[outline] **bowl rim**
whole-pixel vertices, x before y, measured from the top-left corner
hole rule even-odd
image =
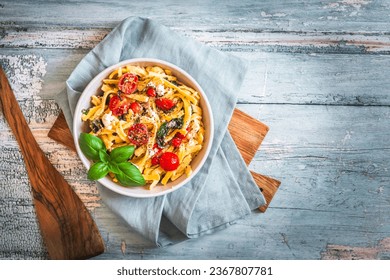
[[[96,88],[96,83],[101,84],[101,81],[110,73],[119,67],[130,64],[145,63],[150,64],[154,63],[158,66],[164,66],[182,74],[197,90],[200,94],[203,101],[202,107],[206,106],[208,113],[208,145],[201,148],[206,149],[203,156],[196,168],[191,175],[176,185],[171,187],[165,188],[162,191],[154,192],[145,188],[145,192],[133,193],[125,191],[132,187],[124,187],[114,182],[106,176],[98,180],[97,181],[107,188],[119,194],[130,197],[141,198],[151,198],[167,194],[177,190],[188,183],[201,170],[209,155],[213,141],[214,133],[214,123],[212,110],[206,94],[203,89],[193,77],[180,67],[164,60],[152,58],[133,58],[121,61],[106,68],[98,73],[88,84],[82,92],[77,102],[74,113],[73,120],[73,138],[78,156],[87,170],[91,167],[91,162],[82,152],[79,145],[79,135],[82,131],[79,130],[79,126],[81,121],[77,116],[81,117],[82,105],[83,96],[91,96],[95,93],[87,94],[92,91],[95,92],[99,87]],[[202,108],[204,112],[206,108]]]

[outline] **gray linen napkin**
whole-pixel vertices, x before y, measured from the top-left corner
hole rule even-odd
[[[247,70],[246,65],[241,59],[206,46],[189,38],[177,35],[171,30],[149,19],[131,17],[126,19],[115,28],[90,52],[82,60],[72,73],[66,83],[66,90],[58,95],[57,100],[66,117],[68,124],[72,124],[72,117],[79,96],[88,83],[100,72],[110,66],[126,59],[142,57],[157,58],[170,62],[182,68],[195,78],[206,93],[212,108],[215,125],[215,135],[209,156],[201,170],[187,185],[172,193],[154,198],[132,198],[117,194],[98,184],[102,200],[112,211],[125,220],[129,227],[157,245],[162,246],[190,238],[194,238],[227,227],[236,220],[250,214],[253,209],[265,204],[264,198],[256,185],[227,129],[228,124],[232,115],[240,88]]]

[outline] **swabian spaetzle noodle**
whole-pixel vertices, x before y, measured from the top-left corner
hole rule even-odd
[[[128,145],[135,145],[134,155],[130,160],[140,170],[150,189],[160,182],[165,185],[169,180],[173,181],[183,175],[190,176],[192,171],[190,163],[202,148],[204,140],[204,127],[202,119],[202,110],[199,103],[200,95],[197,91],[183,84],[167,69],[156,66],[143,67],[128,65],[115,70],[102,82],[101,95],[91,96],[91,108],[83,112],[82,120],[88,122],[91,129],[90,133],[102,139],[108,152],[117,147]],[[161,155],[168,152],[176,154],[179,160],[178,166],[174,170],[164,169],[163,163],[159,161]],[[115,174],[110,174],[111,178],[116,182]],[[139,127],[146,128],[140,131]],[[127,89],[123,85],[123,79]]]

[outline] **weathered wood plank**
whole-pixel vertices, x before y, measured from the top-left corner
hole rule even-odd
[[[348,246],[338,245],[328,245],[326,251],[322,253],[322,259],[334,260],[341,259],[365,260],[380,259],[388,259],[389,254],[390,250],[390,238],[386,238],[382,240],[375,246],[359,247]]]
[[[136,7],[130,2],[108,4],[105,0],[105,9],[100,9],[101,1],[68,3],[62,1],[30,5],[25,13],[26,2],[5,2],[0,10],[0,15],[3,20],[0,23],[0,47],[49,48],[92,48],[116,25],[124,18],[133,15],[132,11],[136,10],[138,15],[155,19],[180,33],[221,49],[260,50],[265,51],[339,53],[390,53],[389,23],[385,20],[390,4],[363,0],[348,0],[325,3],[321,1],[313,1],[309,4],[293,1],[283,1],[276,3],[272,1],[253,1],[247,0],[228,4],[224,1],[213,1],[212,5],[207,1],[186,2],[178,1],[164,1],[164,3],[145,3]],[[86,17],[84,11],[94,11],[95,18]],[[305,9],[305,13],[301,14],[301,9]]]
[[[249,30],[216,30],[212,29],[208,30],[178,30],[171,28],[182,35],[191,37],[207,45],[223,50],[228,50],[249,51],[253,50],[266,52],[321,53],[386,54],[390,54],[390,37],[384,34],[359,32],[353,33],[348,33],[330,32],[324,33],[311,31],[307,32],[276,32]],[[91,49],[105,37],[113,28],[82,28],[57,26],[53,27],[48,27],[26,27],[22,29],[19,27],[4,28],[4,35],[0,37],[0,48],[50,48],[73,49]]]
[[[16,26],[22,29],[27,25],[34,26],[50,25],[112,28],[121,20],[129,16],[140,16],[153,18],[166,25],[184,30],[201,30],[213,28],[220,30],[259,30],[335,32],[370,32],[382,34],[387,33],[390,28],[390,23],[387,18],[390,5],[387,1],[356,0],[310,1],[297,1],[293,0],[279,1],[268,0],[262,1],[243,0],[239,1],[228,1],[220,0],[211,2],[206,0],[198,1],[182,1],[178,0],[158,1],[146,1],[139,3],[124,1],[74,1],[70,2],[58,1],[23,1],[3,0],[0,9],[1,26]]]
[[[246,105],[247,113],[260,116],[271,128],[261,148],[260,152],[254,160],[252,168],[266,174],[270,172],[282,180],[283,184],[271,206],[289,211],[291,225],[284,232],[291,247],[295,246],[303,255],[308,253],[307,248],[297,247],[301,243],[313,246],[333,244],[358,247],[375,247],[380,240],[389,236],[389,226],[390,218],[388,212],[390,193],[389,177],[390,145],[388,132],[390,128],[390,107],[334,107],[314,106],[298,109],[293,106],[283,106],[284,110],[278,110],[280,106],[272,105],[255,108]]]
[[[249,61],[250,67],[239,98],[239,103],[276,104],[302,104],[325,105],[371,105],[390,106],[390,81],[387,74],[390,70],[390,56],[384,55],[373,56],[369,55],[334,54],[306,54],[296,53],[292,54],[253,52],[239,52],[231,51],[231,53]],[[35,63],[44,64],[45,66],[40,78],[43,82],[34,85],[34,89],[43,98],[51,98],[65,87],[64,82],[78,63],[88,51],[84,50],[27,50],[3,49],[0,61],[5,68],[10,69],[19,65],[27,65],[25,60],[30,61],[34,56]],[[19,88],[30,86],[20,81],[14,81]],[[12,66],[8,64],[12,61]]]

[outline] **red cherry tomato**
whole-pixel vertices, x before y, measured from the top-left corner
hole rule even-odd
[[[167,111],[171,109],[175,104],[172,100],[165,98],[159,98],[155,100],[156,106],[164,111]]]
[[[152,157],[151,161],[152,165],[158,165],[160,161],[160,158],[157,156],[153,156],[155,157]]]
[[[176,148],[180,146],[182,142],[182,139],[178,137],[174,137],[172,140],[171,145],[172,143],[172,146],[176,147]]]
[[[179,164],[179,159],[177,155],[174,153],[170,152],[166,152],[162,154],[160,158],[160,166],[166,171],[172,171],[177,169],[180,163]]]
[[[119,81],[118,86],[119,89],[126,94],[130,94],[134,92],[137,88],[138,80],[138,76],[132,73],[124,73],[126,74],[122,75]]]
[[[146,92],[146,94],[150,97],[154,97],[156,96],[156,92],[154,88],[153,87],[149,87]]]
[[[171,144],[175,147],[177,148],[178,147],[181,145],[183,138],[184,140],[186,136],[182,134],[179,132],[177,133],[176,133],[174,138],[172,139]]]
[[[146,125],[141,123],[138,123],[131,126],[128,131],[128,137],[131,143],[137,146],[139,146],[147,143],[149,139],[149,136],[148,131]]]
[[[156,142],[153,147],[153,149],[156,155],[160,153],[162,150],[158,145]]]
[[[160,158],[162,150],[158,145],[156,142],[153,147],[154,155],[151,160],[152,165],[156,165],[159,164],[160,160]]]
[[[130,109],[136,114],[140,112],[142,108],[142,107],[138,102],[134,102],[130,104]]]
[[[115,95],[110,98],[109,104],[109,108],[112,112],[113,115],[117,116],[122,115],[125,113],[127,113],[129,105],[128,106],[128,101],[124,98],[121,99],[118,95]]]

